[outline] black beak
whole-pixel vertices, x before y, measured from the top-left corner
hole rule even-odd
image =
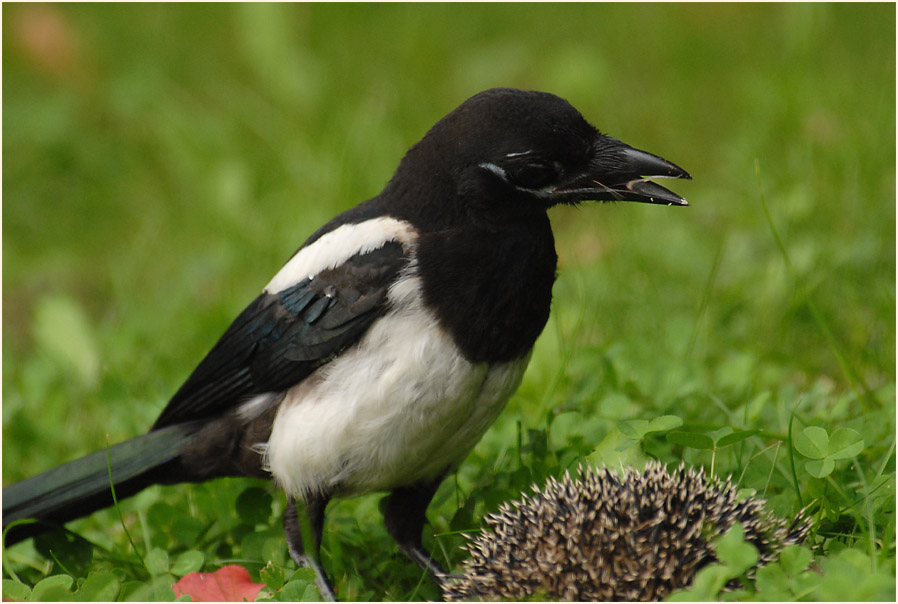
[[[556,189],[555,194],[578,201],[632,201],[659,204],[685,206],[689,205],[685,198],[651,181],[659,178],[691,179],[690,174],[678,166],[656,155],[636,149],[610,137],[601,136],[597,141],[591,162],[586,174],[580,175],[571,182]]]

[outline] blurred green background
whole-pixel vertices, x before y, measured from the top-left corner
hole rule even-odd
[[[548,410],[619,393],[597,412],[616,419],[681,411],[700,423],[721,414],[709,396],[729,407],[769,389],[819,393],[834,400],[848,392],[861,402],[844,419],[862,423],[863,413],[886,413],[881,430],[894,432],[895,329],[895,5],[891,4],[434,4],[250,4],[3,4],[3,483],[7,483],[145,430],[216,338],[306,237],[331,216],[379,192],[404,152],[439,118],[480,89],[505,86],[546,90],[566,98],[602,131],[682,165],[695,179],[672,187],[692,202],[687,209],[621,203],[551,211],[561,263],[552,321],[542,337],[520,394],[479,449],[483,459],[501,459],[504,435],[519,421],[532,426]],[[785,251],[787,263],[765,215],[762,193]]]

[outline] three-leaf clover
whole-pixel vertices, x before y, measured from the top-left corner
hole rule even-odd
[[[823,478],[829,475],[834,469],[834,461],[856,456],[864,449],[864,440],[857,431],[847,428],[839,428],[831,435],[822,427],[811,426],[805,428],[793,437],[793,443],[797,451],[810,460],[805,463],[806,470],[814,477]]]
[[[665,415],[652,419],[651,421],[640,419],[620,421],[617,425],[619,430],[626,440],[615,449],[619,451],[622,451],[640,442],[649,433],[666,431],[678,427],[683,424],[683,420],[677,416],[669,415]]]
[[[759,433],[758,429],[744,430],[734,430],[729,426],[706,433],[679,431],[673,431],[667,434],[667,440],[675,444],[696,449],[710,450],[712,454],[710,472],[713,477],[717,451],[724,447],[733,445]]]

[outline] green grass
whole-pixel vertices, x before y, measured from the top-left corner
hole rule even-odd
[[[215,339],[309,233],[334,214],[378,193],[402,155],[437,119],[480,89],[500,85],[547,90],[566,97],[603,131],[683,165],[696,179],[673,187],[693,203],[687,210],[625,203],[551,211],[561,265],[550,319],[518,395],[432,504],[426,543],[446,567],[463,561],[461,531],[476,529],[482,516],[535,483],[587,459],[614,464],[654,457],[668,463],[702,464],[767,498],[782,516],[811,506],[813,562],[738,592],[747,599],[894,599],[895,581],[895,7],[891,5],[50,5],[3,5],[3,483],[10,483],[144,431]],[[171,577],[237,560],[275,589],[294,574],[279,527],[284,498],[262,482],[222,480],[202,485],[151,489],[119,506],[137,550],[132,549],[114,509],[69,526],[97,546],[55,546],[24,544],[5,551],[4,594],[21,598],[166,599]],[[440,594],[391,544],[373,494],[330,506],[323,557],[343,599],[435,599]],[[848,458],[832,458],[831,472],[793,446],[809,426],[864,444]],[[682,419],[682,426],[632,439],[632,422],[668,415]],[[760,431],[732,445],[708,449],[729,431]]]

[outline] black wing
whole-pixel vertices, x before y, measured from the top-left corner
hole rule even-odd
[[[154,425],[154,429],[177,423],[219,415],[259,394],[287,390],[346,348],[358,341],[373,321],[386,311],[386,293],[410,258],[400,243],[392,241],[370,252],[356,255],[337,267],[323,271],[278,293],[263,293],[242,312],[169,402]]]

